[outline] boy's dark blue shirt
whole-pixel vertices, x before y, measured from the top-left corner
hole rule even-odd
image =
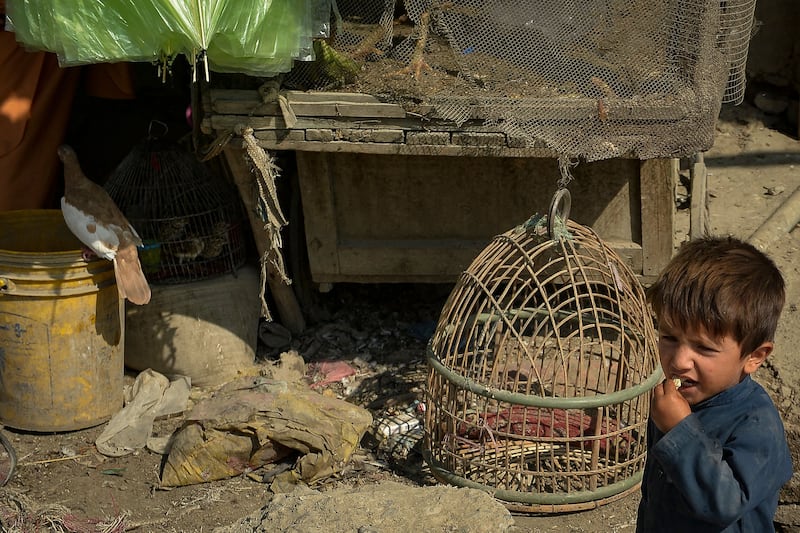
[[[642,499],[638,510],[637,532],[646,533],[667,532],[749,532],[760,533],[774,531],[773,520],[781,487],[791,478],[793,472],[791,458],[780,416],[766,391],[748,375],[742,382],[692,407],[692,413],[666,434],[657,429],[651,420],[648,425],[648,455],[642,483]]]

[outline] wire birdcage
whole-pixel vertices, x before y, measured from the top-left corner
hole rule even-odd
[[[663,375],[658,362],[655,330],[640,283],[627,265],[591,230],[559,216],[559,204],[568,193],[563,189],[556,193],[550,215],[532,217],[528,222],[495,238],[461,276],[444,307],[428,351],[429,367],[424,454],[438,480],[488,490],[513,509],[536,512],[562,512],[596,507],[637,490],[644,466],[650,392]]]
[[[143,239],[144,245],[138,253],[148,281],[155,284],[168,284],[195,281],[235,272],[246,260],[246,229],[243,209],[238,195],[232,185],[213,173],[191,153],[174,144],[168,144],[152,137],[133,148],[111,175],[104,186]]]

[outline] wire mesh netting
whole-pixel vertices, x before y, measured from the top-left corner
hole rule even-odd
[[[484,487],[500,499],[527,510],[557,512],[593,507],[637,489],[644,466],[650,391],[661,377],[654,327],[640,283],[627,266],[593,231],[568,220],[564,236],[553,239],[545,228],[547,217],[534,217],[523,225],[495,238],[462,274],[443,309],[429,348],[430,372],[426,389],[425,455],[437,478],[457,485]]]
[[[53,11],[52,3],[39,0],[8,0],[8,26],[27,47],[55,51],[64,65],[109,61],[157,61],[167,68],[176,54],[185,54],[207,71],[285,78],[287,86],[300,89],[362,93],[400,104],[420,117],[450,121],[459,126],[478,119],[512,137],[516,146],[544,145],[560,154],[594,160],[630,155],[641,158],[688,156],[710,147],[721,102],[739,103],[743,99],[747,53],[756,0],[538,0],[522,2],[507,0],[303,0],[259,1],[135,2],[128,0],[82,2],[80,10],[68,6]]]
[[[192,154],[175,145],[149,139],[133,148],[112,174],[104,186],[143,239],[144,245],[138,253],[148,281],[157,284],[183,283],[235,272],[246,260],[246,229],[243,212],[238,194],[224,179],[215,175]]]
[[[686,156],[710,147],[721,102],[739,103],[743,98],[745,65],[756,0],[541,0],[517,3],[507,0],[340,0],[333,4],[339,17],[332,25],[328,39],[315,41],[316,62],[297,63],[286,79],[291,87],[316,90],[341,90],[375,95],[386,101],[399,102],[422,115],[450,120],[459,126],[477,117],[529,147],[542,142],[558,153],[594,160],[632,154],[641,158]]]

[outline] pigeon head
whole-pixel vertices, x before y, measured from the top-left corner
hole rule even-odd
[[[73,148],[67,145],[62,145],[57,148],[57,153],[59,157],[63,163],[72,162],[77,162],[77,155]]]

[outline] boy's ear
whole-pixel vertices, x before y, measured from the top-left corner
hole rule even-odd
[[[747,355],[744,367],[744,372],[747,374],[751,374],[757,370],[763,363],[773,350],[774,346],[774,342],[768,341],[758,346],[754,351]]]

